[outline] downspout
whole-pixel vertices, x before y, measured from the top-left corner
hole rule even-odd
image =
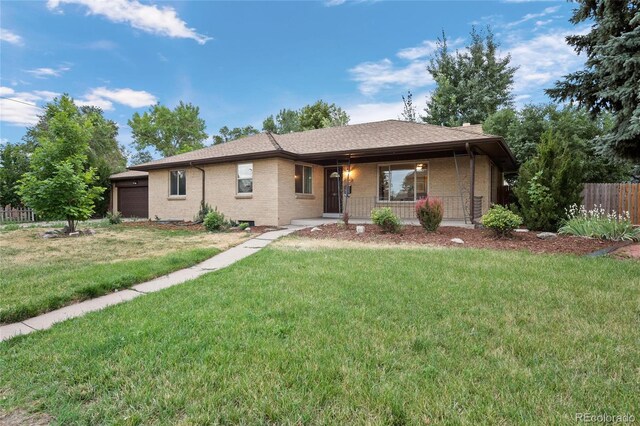
[[[470,196],[470,209],[469,207],[470,215],[470,219],[472,224],[474,223],[475,215],[474,189],[475,183],[475,155],[472,150],[470,144],[467,142],[465,145],[466,150],[470,158],[470,190],[469,188]]]
[[[201,205],[204,206],[205,200],[205,170],[193,164],[193,162],[190,162],[190,166],[191,166],[201,171],[202,173],[202,192]]]

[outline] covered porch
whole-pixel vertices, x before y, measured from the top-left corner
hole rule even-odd
[[[493,155],[470,144],[463,143],[458,146],[433,151],[433,147],[415,152],[392,152],[373,155],[369,152],[365,154],[351,153],[322,158],[308,158],[309,162],[314,166],[314,179],[322,178],[322,194],[313,194],[322,198],[322,216],[292,218],[291,224],[313,225],[336,222],[347,212],[351,223],[370,223],[371,210],[388,206],[405,223],[417,223],[415,212],[415,202],[427,196],[440,198],[444,206],[444,221],[451,226],[472,226],[493,203],[497,203],[503,180],[503,170]],[[302,173],[296,172],[296,179],[303,179]]]

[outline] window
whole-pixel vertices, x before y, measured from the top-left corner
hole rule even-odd
[[[427,165],[422,163],[405,163],[399,164],[383,165],[379,166],[379,201],[408,201],[412,202],[427,196],[428,188],[428,174]]]
[[[312,180],[313,168],[309,166],[295,165],[295,193],[302,194],[312,194]]]
[[[250,163],[237,164],[237,194],[251,194],[253,191],[253,165],[254,164]]]
[[[176,170],[170,172],[170,196],[186,196],[186,174],[185,170]]]

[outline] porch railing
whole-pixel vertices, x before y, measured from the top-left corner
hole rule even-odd
[[[375,197],[349,197],[347,204],[347,209],[351,218],[369,218],[373,209],[384,207],[390,207],[399,218],[404,219],[415,219],[415,202],[411,201],[392,201],[388,202],[384,201],[380,201]],[[462,203],[468,203],[468,197],[452,196],[437,196],[442,200],[444,208],[444,218],[450,220],[465,220],[465,211],[469,212],[468,205]],[[482,196],[475,196],[476,215],[475,213],[476,218],[481,215],[481,209],[479,208],[482,204]]]

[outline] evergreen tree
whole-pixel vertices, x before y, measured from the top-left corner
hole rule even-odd
[[[567,37],[567,43],[573,46],[577,52],[585,54],[587,58],[583,69],[565,76],[563,80],[556,82],[555,87],[546,91],[554,99],[564,101],[569,100],[577,102],[595,116],[604,111],[614,112],[614,121],[611,133],[604,136],[604,141],[621,155],[637,159],[640,158],[640,68],[639,64],[640,40],[640,3],[636,0],[608,0],[604,1],[586,0],[576,0],[579,4],[570,21],[574,24],[585,22],[594,22],[589,33],[582,35],[574,35]]]
[[[514,192],[518,199],[522,216],[527,227],[534,230],[556,231],[566,215],[566,209],[572,205],[580,203],[585,162],[580,150],[570,141],[562,139],[551,130],[544,132],[540,143],[537,147],[537,154],[520,168],[520,173]]]
[[[465,122],[476,124],[481,123],[491,114],[502,108],[511,107],[513,98],[511,89],[516,68],[509,65],[511,60],[510,54],[500,59],[497,54],[498,45],[490,28],[488,28],[486,34],[480,33],[473,28],[471,32],[471,43],[464,52],[449,53],[445,34],[438,41],[436,52],[427,68],[436,83],[436,88],[427,104],[425,121],[432,124],[448,126],[458,126]]]

